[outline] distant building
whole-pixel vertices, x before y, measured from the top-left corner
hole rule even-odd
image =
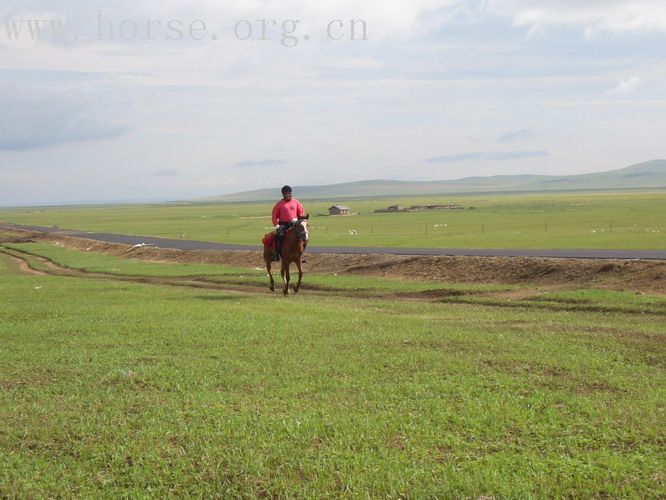
[[[334,215],[349,215],[351,209],[348,207],[341,205],[333,205],[328,209],[329,215],[333,216]]]
[[[375,213],[394,213],[408,211],[402,207],[398,205],[391,205],[390,207],[384,208],[374,210]]]
[[[373,212],[380,213],[400,213],[405,212],[424,211],[442,209],[452,210],[457,209],[461,209],[465,208],[457,204],[451,203],[452,204],[440,205],[413,205],[408,208],[401,207],[400,205],[392,205],[382,209],[377,209]]]

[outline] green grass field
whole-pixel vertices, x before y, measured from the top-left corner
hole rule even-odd
[[[355,296],[356,290],[390,289],[407,292],[432,289],[434,284],[348,276],[306,275],[303,293],[286,298],[253,285],[265,285],[265,278],[252,270],[217,266],[157,264],[73,251],[42,243],[6,245],[38,269],[49,270],[32,253],[78,270],[103,274],[108,278],[26,275],[10,255],[0,252],[0,497],[309,497],[313,498],[588,497],[663,498],[666,494],[666,355],[666,298],[596,290],[563,290],[520,301],[492,295],[503,287],[456,287],[462,295],[439,301]],[[210,276],[214,290],[179,285],[179,279]],[[164,284],[127,280],[164,277]],[[308,291],[308,284],[317,284],[319,293]]]
[[[356,246],[513,248],[666,249],[666,191],[651,193],[577,193],[517,195],[459,196],[448,198],[423,198],[344,201],[357,215],[333,217],[324,216],[332,202],[306,202],[305,207],[312,216],[312,244],[323,246]],[[270,214],[271,204],[238,204],[177,204],[134,206],[26,208],[0,210],[0,221],[95,231],[259,245],[260,237],[271,228]],[[463,210],[440,210],[387,214],[373,211],[395,203],[405,206],[455,202],[463,206]]]

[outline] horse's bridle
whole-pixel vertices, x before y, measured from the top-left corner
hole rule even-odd
[[[304,221],[307,225],[307,218],[302,218],[295,222],[293,227],[296,232],[296,234],[300,240],[307,242],[308,240],[307,236],[308,236],[307,228],[303,224]]]

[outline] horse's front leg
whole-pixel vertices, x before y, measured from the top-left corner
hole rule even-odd
[[[283,293],[287,296],[289,292],[288,290],[290,278],[290,274],[289,269],[290,264],[286,262],[283,260],[282,264],[281,273],[283,280],[284,286]]]
[[[294,289],[294,293],[297,293],[299,290],[301,285],[302,275],[303,277],[302,264],[300,257],[296,262],[296,265],[298,269],[298,281]]]

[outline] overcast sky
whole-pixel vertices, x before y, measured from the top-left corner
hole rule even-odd
[[[436,180],[495,174],[572,174],[608,170],[666,156],[666,3],[662,0],[269,0],[200,1],[3,0],[0,9],[0,205],[91,201],[193,198],[273,186],[294,185],[326,184],[371,179]],[[40,41],[26,20],[68,20],[63,27],[43,22]],[[352,19],[356,20],[354,41],[350,39]]]

